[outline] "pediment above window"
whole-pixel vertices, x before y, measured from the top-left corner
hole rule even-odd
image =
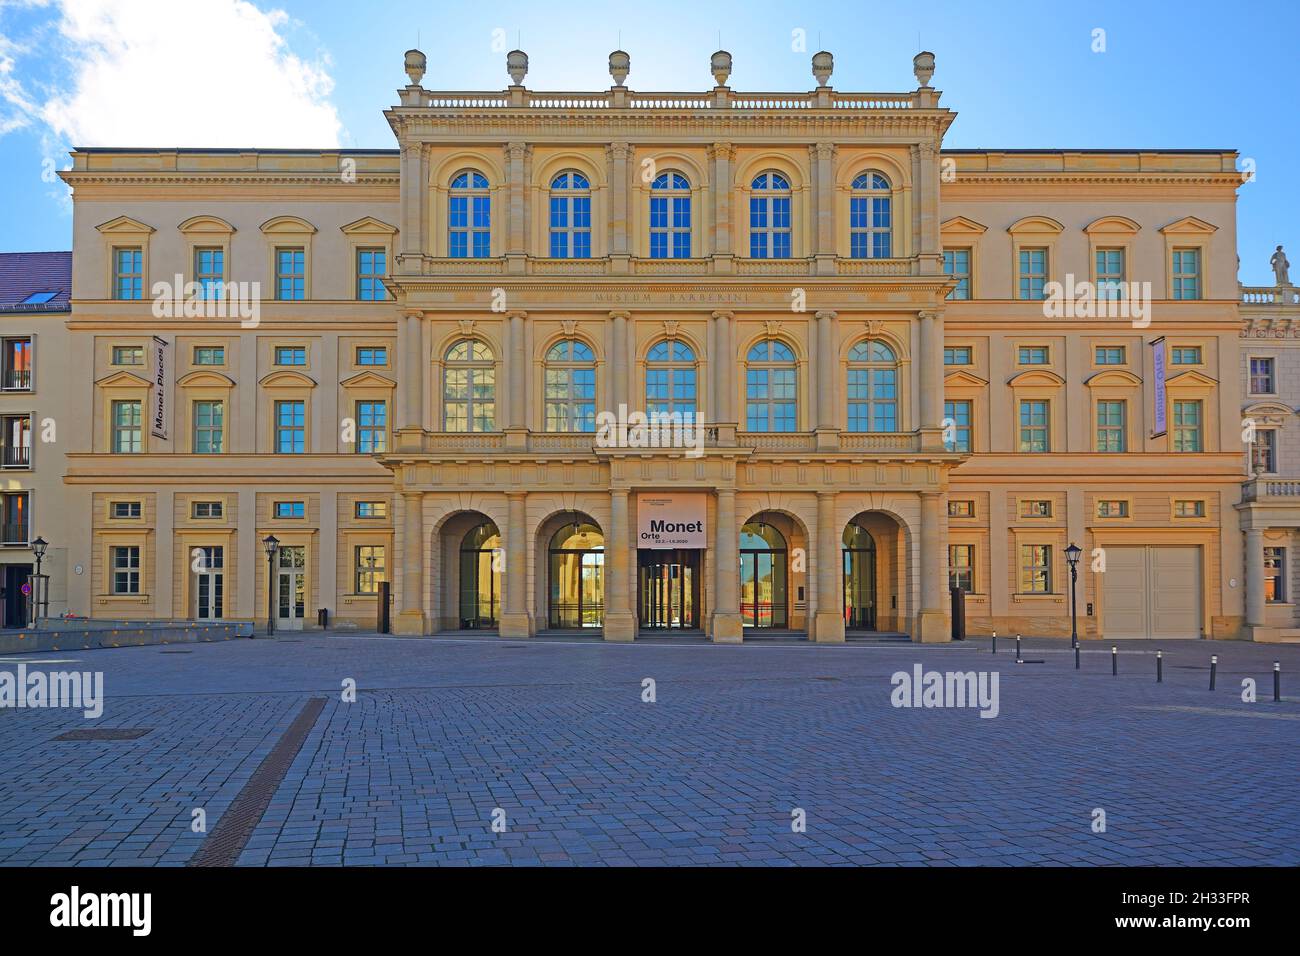
[[[266,388],[289,387],[299,387],[314,388],[317,384],[314,380],[299,372],[286,370],[281,370],[269,374],[259,381],[259,385]]]

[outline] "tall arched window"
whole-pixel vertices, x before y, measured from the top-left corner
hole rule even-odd
[[[769,339],[755,345],[748,353],[746,375],[746,430],[754,432],[791,432],[797,430],[797,373],[795,356],[789,346],[779,340]]]
[[[895,353],[887,344],[878,340],[865,340],[853,346],[848,355],[847,386],[847,429],[853,432],[898,432],[898,365]]]
[[[650,258],[689,258],[691,254],[691,202],[690,183],[684,176],[676,172],[665,172],[657,176],[651,185],[650,212]]]
[[[459,258],[471,257],[484,258],[490,256],[490,205],[489,184],[487,178],[477,171],[467,170],[454,177],[450,186],[448,213],[448,248],[450,257]]]
[[[743,525],[740,536],[740,608],[743,627],[782,628],[788,627],[788,552],[785,539],[778,529],[762,520],[761,515]]]
[[[572,523],[561,526],[553,535],[548,546],[549,583],[548,594],[548,621],[551,628],[594,628],[603,626],[604,551],[602,530],[583,515],[574,513]]]
[[[791,189],[788,181],[782,174],[768,171],[759,175],[751,182],[750,215],[750,258],[791,258]]]
[[[549,217],[550,235],[550,256],[556,258],[591,258],[591,193],[589,180],[579,172],[569,171],[556,175],[551,184]]]
[[[485,432],[495,430],[495,367],[493,353],[487,345],[478,340],[464,339],[451,346],[445,355],[443,404],[444,410],[444,430],[450,432]]]
[[[892,200],[890,183],[881,173],[870,171],[859,175],[852,181],[850,205],[851,258],[889,258],[892,254]]]
[[[658,343],[650,349],[647,358],[646,385],[646,410],[648,415],[679,413],[692,416],[696,416],[697,388],[695,353],[685,342],[668,339]]]
[[[500,534],[494,522],[487,521],[468,532],[462,540],[460,551],[460,577],[459,588],[460,626],[467,629],[494,628],[498,624],[502,592],[501,563],[496,559],[501,550]]]
[[[549,432],[590,432],[595,430],[595,362],[593,353],[589,346],[579,340],[565,340],[555,344],[547,351],[545,369],[545,430]]]

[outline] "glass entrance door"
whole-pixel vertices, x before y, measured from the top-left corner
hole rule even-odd
[[[639,573],[638,590],[638,617],[641,627],[649,629],[698,629],[700,551],[696,550],[640,550],[638,554]]]
[[[202,554],[196,554],[194,565],[196,569],[195,594],[195,617],[199,620],[221,620],[224,616],[224,546],[214,546],[197,549]]]
[[[872,630],[876,629],[876,581],[876,550],[874,540],[868,531],[852,522],[846,529],[843,536],[843,597],[845,624],[847,629]]]
[[[744,627],[761,628],[786,628],[788,624],[787,559],[784,537],[772,525],[761,522],[751,522],[742,528],[740,558],[740,610]]]
[[[566,524],[555,533],[549,546],[549,627],[564,629],[599,628],[603,626],[603,609],[604,563],[603,536],[598,526],[577,519],[572,525]]]
[[[276,593],[277,627],[292,630],[302,630],[305,612],[305,546],[283,546],[278,550]]]

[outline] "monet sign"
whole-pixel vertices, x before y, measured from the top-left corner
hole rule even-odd
[[[637,497],[638,526],[637,547],[650,549],[701,549],[706,547],[706,493],[688,492],[684,493],[640,493]]]
[[[152,397],[150,413],[151,417],[151,435],[164,440],[168,439],[168,425],[171,371],[171,358],[168,340],[154,336],[151,343],[151,373]]]

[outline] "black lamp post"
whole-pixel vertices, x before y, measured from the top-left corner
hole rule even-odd
[[[1072,543],[1066,549],[1066,557],[1069,565],[1071,577],[1071,609],[1072,627],[1071,644],[1072,648],[1078,647],[1077,621],[1076,586],[1078,573],[1077,568],[1083,549]]]
[[[31,598],[33,603],[32,621],[34,626],[39,626],[40,608],[40,596],[42,592],[42,584],[41,569],[42,561],[49,544],[43,538],[38,536],[31,544],[35,559],[35,568]]]
[[[274,632],[275,590],[274,577],[274,561],[279,545],[279,540],[273,535],[269,535],[262,541],[266,552],[268,561],[268,604],[267,635],[271,636]]]

